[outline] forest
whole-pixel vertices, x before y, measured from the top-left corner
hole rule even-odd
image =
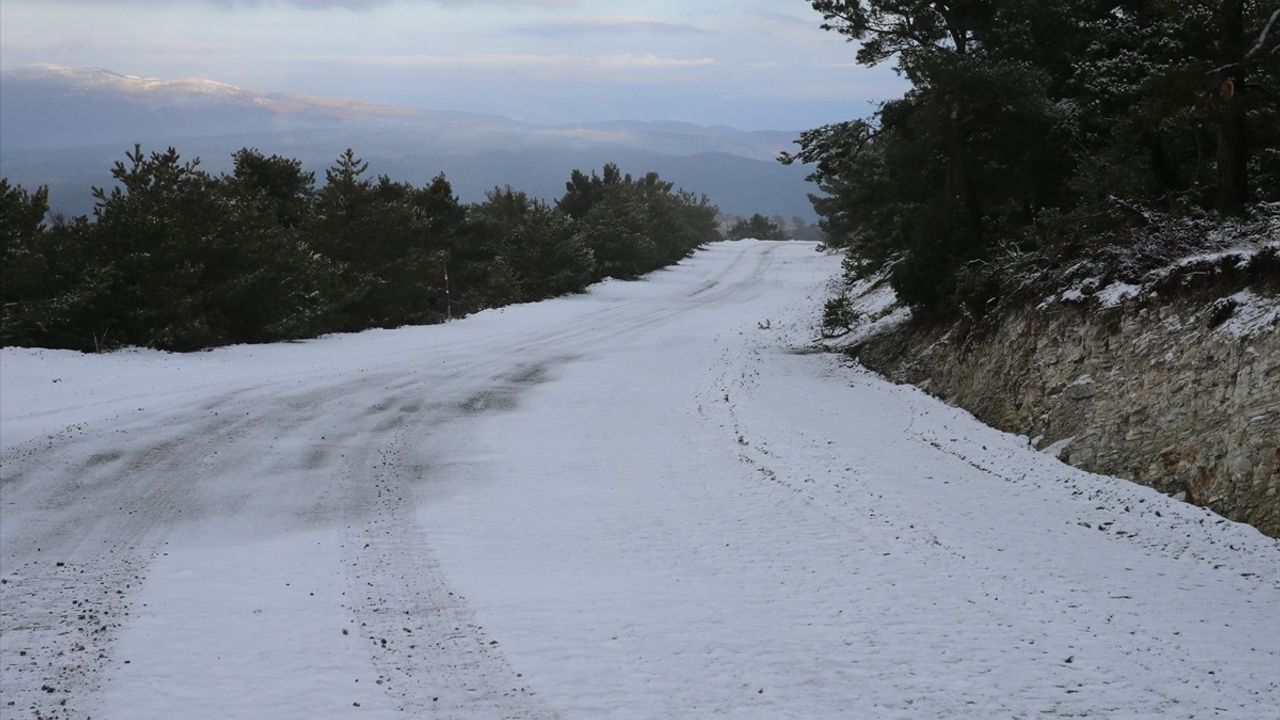
[[[510,187],[496,187],[478,204],[461,203],[443,174],[421,188],[368,173],[368,165],[348,148],[326,172],[323,185],[296,160],[245,148],[235,153],[232,173],[214,177],[173,149],[148,154],[137,146],[111,169],[112,188],[95,188],[93,217],[50,218],[46,189],[29,190],[0,179],[0,344],[99,351],[128,345],[187,351],[233,343],[299,339],[326,333],[439,322],[483,309],[576,292],[605,277],[632,278],[680,260],[702,244],[718,239],[717,208],[705,198],[676,188],[653,173],[634,178],[610,163],[601,174],[573,171],[561,199],[549,204]]]
[[[851,277],[889,268],[894,289],[919,319],[980,318],[1002,304],[1033,295],[1047,279],[1073,268],[1137,271],[1189,252],[1226,227],[1275,227],[1280,211],[1280,10],[1264,0],[811,0],[826,29],[847,38],[861,65],[891,64],[911,87],[867,116],[805,131],[782,161],[809,165],[824,245],[845,252]],[[295,160],[245,148],[235,154],[232,173],[214,176],[173,150],[146,154],[137,146],[112,168],[110,189],[96,189],[92,217],[49,217],[47,192],[0,182],[0,343],[94,350],[130,345],[182,350],[446,320],[485,308],[575,292],[604,277],[630,278],[677,261],[699,245],[721,237],[716,208],[704,197],[676,189],[654,173],[634,178],[607,164],[602,174],[573,171],[562,198],[550,204],[508,187],[494,188],[482,203],[461,203],[443,175],[421,188],[370,173],[350,149],[318,181]],[[756,215],[725,228],[728,239],[808,237],[809,227]]]
[[[911,85],[903,96],[880,104],[871,116],[809,130],[799,140],[800,149],[781,161],[811,163],[820,192],[812,196],[828,246],[846,251],[849,275],[856,277],[889,267],[894,288],[919,319],[980,318],[1002,303],[1026,296],[1047,278],[1083,264],[1103,274],[1125,265],[1137,270],[1188,251],[1225,227],[1275,228],[1280,212],[1280,10],[1272,0],[905,0],[812,0],[826,29],[856,43],[856,62],[869,67],[889,62]]]

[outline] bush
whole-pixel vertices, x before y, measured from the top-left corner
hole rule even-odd
[[[842,294],[826,301],[824,305],[821,333],[824,338],[834,338],[849,333],[857,320],[857,314],[848,295]]]

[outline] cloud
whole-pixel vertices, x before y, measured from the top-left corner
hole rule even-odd
[[[663,69],[703,67],[717,64],[713,58],[697,58],[689,59],[662,57],[651,53],[639,54],[628,53],[596,55],[543,54],[529,53],[465,53],[456,55],[421,54],[343,57],[341,61],[369,65],[412,67],[528,68],[593,68],[616,69]]]
[[[442,7],[461,7],[480,6],[503,7],[569,7],[578,5],[581,0],[111,0],[110,4],[121,6],[161,6],[208,5],[230,9],[252,7],[284,6],[310,10],[341,9],[360,11],[393,4],[410,5],[430,5]],[[60,5],[90,5],[101,8],[105,3],[101,0],[6,0],[15,4]]]
[[[710,31],[693,25],[668,21],[651,17],[631,15],[606,15],[519,26],[515,31],[545,35],[579,35],[585,33],[597,33],[610,34],[639,32],[674,35],[695,35],[706,34]]]

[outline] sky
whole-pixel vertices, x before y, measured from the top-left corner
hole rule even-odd
[[[856,47],[819,28],[821,18],[802,0],[166,0],[3,0],[0,4],[0,69],[38,63],[54,63],[166,79],[211,78],[261,92],[296,92],[434,109],[498,114],[525,121],[558,124],[618,119],[683,121],[751,129],[796,130],[869,114],[874,102],[900,94],[906,85],[887,67],[863,68],[852,63]]]

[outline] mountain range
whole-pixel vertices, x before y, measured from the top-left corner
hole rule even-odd
[[[231,153],[244,146],[296,158],[319,175],[348,146],[369,162],[372,172],[420,184],[443,171],[465,201],[479,200],[487,189],[507,184],[548,200],[560,195],[571,169],[593,169],[613,161],[635,175],[653,170],[685,189],[706,194],[727,213],[744,215],[754,213],[812,218],[806,168],[779,166],[775,156],[790,146],[798,133],[742,130],[669,122],[614,121],[552,126],[532,124],[497,116],[432,110],[288,93],[259,93],[207,78],[171,81],[120,74],[106,70],[36,65],[0,72],[0,175],[27,186],[49,185],[53,209],[69,214],[83,214],[91,208],[90,186],[110,184],[109,167],[137,142],[147,149],[177,148],[185,157],[200,157],[205,168],[216,173],[229,170]]]

